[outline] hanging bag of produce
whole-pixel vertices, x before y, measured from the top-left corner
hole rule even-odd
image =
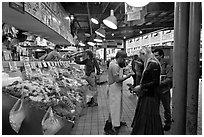
[[[57,133],[62,127],[62,125],[61,125],[59,120],[55,117],[51,107],[50,106],[43,118],[41,123],[44,136],[45,135],[53,135]]]
[[[20,128],[22,123],[25,118],[25,111],[23,107],[23,99],[18,99],[16,103],[14,105],[12,109],[10,110],[9,117],[10,124],[13,130],[17,133],[19,132]],[[18,110],[16,110],[18,106],[19,106]],[[20,107],[19,105],[20,102]]]

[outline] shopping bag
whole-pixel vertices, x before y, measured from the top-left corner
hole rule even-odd
[[[16,133],[18,133],[20,129],[22,123],[25,118],[25,111],[23,107],[23,99],[18,99],[16,103],[15,103],[13,107],[10,111],[9,116],[9,121],[12,128]],[[20,102],[20,105],[18,109],[19,110],[16,110],[18,105],[19,105]]]
[[[54,115],[51,107],[50,106],[43,118],[41,123],[42,127],[43,134],[46,135],[53,135],[57,133],[62,127],[62,124],[61,126],[60,122]]]

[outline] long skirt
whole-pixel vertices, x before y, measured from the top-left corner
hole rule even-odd
[[[159,101],[158,97],[146,96],[141,96],[143,97],[139,97],[138,103],[136,109],[134,118],[131,126],[133,127],[131,134],[132,135],[161,135],[165,134],[163,132],[161,119],[159,111]]]

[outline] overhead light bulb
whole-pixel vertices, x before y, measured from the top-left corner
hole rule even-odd
[[[105,38],[105,29],[104,29],[101,27],[95,31],[96,34],[104,38]]]
[[[129,5],[135,7],[141,7],[145,6],[150,2],[146,1],[138,1],[128,0],[128,2],[125,2]]]
[[[96,18],[91,18],[91,21],[95,24],[99,24],[98,20],[94,19]]]
[[[94,38],[94,41],[98,42],[102,42],[103,41],[100,36],[96,36],[98,37]]]
[[[103,23],[108,27],[112,29],[117,29],[117,20],[115,16],[114,15],[114,10],[111,10],[111,12],[110,16],[103,20]]]

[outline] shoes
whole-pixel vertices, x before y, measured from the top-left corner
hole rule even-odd
[[[120,127],[125,126],[127,126],[126,122],[122,122],[122,120],[120,123]]]
[[[169,131],[171,128],[171,122],[167,122],[167,124],[166,122],[163,128],[164,131]]]
[[[112,128],[112,123],[107,120],[105,124],[104,131],[106,135],[116,135],[116,133]]]

